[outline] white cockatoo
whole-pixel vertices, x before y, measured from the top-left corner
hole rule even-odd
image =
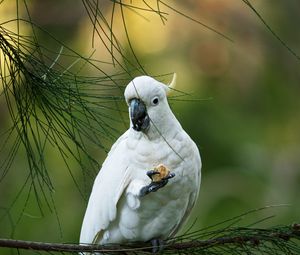
[[[170,87],[148,76],[140,76],[131,81],[127,86],[124,95],[129,108],[130,128],[115,142],[103,164],[101,169],[95,180],[83,222],[80,238],[80,244],[94,244],[123,243],[135,241],[152,241],[153,247],[162,246],[162,240],[174,236],[188,216],[197,198],[200,186],[201,172],[201,161],[199,152],[196,145],[183,129],[168,105],[167,96]],[[171,84],[174,85],[176,74]]]

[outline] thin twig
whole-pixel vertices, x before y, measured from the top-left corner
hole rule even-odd
[[[219,236],[215,238],[211,238],[204,240],[192,240],[183,242],[179,240],[176,242],[166,241],[165,250],[166,251],[180,252],[180,250],[191,250],[199,249],[203,251],[213,248],[217,248],[223,246],[235,246],[244,247],[244,249],[255,249],[256,246],[258,250],[262,246],[266,247],[266,243],[276,246],[283,245],[286,243],[286,248],[289,248],[293,252],[300,250],[299,244],[294,241],[300,241],[300,224],[292,224],[294,225],[268,229],[248,228],[233,228],[229,230],[226,230],[227,235],[222,235],[222,229]],[[65,252],[94,252],[111,253],[122,252],[123,254],[127,252],[138,252],[136,251],[150,252],[151,245],[148,243],[132,243],[121,245],[122,244],[106,245],[90,245],[68,244],[58,243],[38,242],[10,239],[0,239],[0,247],[40,251]]]

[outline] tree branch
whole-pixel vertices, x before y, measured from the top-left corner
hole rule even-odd
[[[220,230],[214,232],[198,234],[205,236],[218,234],[218,236],[213,238],[209,238],[205,240],[198,239],[194,240],[185,238],[189,236],[189,233],[185,236],[166,241],[164,252],[171,252],[174,254],[181,251],[190,251],[207,252],[211,250],[224,252],[224,250],[233,251],[231,254],[236,254],[233,250],[239,249],[238,252],[251,249],[253,251],[257,250],[262,251],[268,250],[269,251],[263,254],[273,254],[268,252],[270,252],[276,250],[276,254],[287,254],[284,252],[288,251],[292,254],[297,254],[300,250],[300,224],[292,224],[294,225],[268,229],[248,228],[235,228]],[[151,245],[148,243],[133,243],[118,245],[82,245],[74,244],[52,243],[38,242],[9,239],[0,239],[0,247],[51,252],[90,252],[113,253],[119,253],[126,254],[132,252],[151,252]]]

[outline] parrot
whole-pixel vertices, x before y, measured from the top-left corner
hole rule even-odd
[[[120,244],[131,242],[151,242],[154,253],[163,249],[164,240],[171,238],[176,234],[186,221],[197,199],[200,187],[202,165],[199,151],[196,144],[184,130],[172,111],[168,103],[168,95],[175,85],[176,79],[175,73],[169,86],[149,76],[139,76],[134,78],[126,87],[124,95],[129,111],[130,126],[128,130],[118,138],[111,148],[94,182],[83,221],[80,236],[80,244],[97,244],[102,245],[116,243]]]

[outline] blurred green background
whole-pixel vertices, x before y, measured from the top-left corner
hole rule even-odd
[[[243,213],[249,210],[270,205],[289,204],[286,206],[265,210],[252,215],[249,222],[254,222],[269,215],[277,215],[274,219],[262,224],[271,225],[289,224],[299,220],[300,210],[300,71],[300,61],[277,41],[249,8],[240,0],[214,0],[190,1],[166,1],[173,7],[214,28],[231,38],[232,42],[194,22],[185,18],[162,5],[161,10],[167,12],[165,25],[157,14],[140,10],[139,12],[129,9],[124,10],[130,40],[137,56],[147,72],[152,75],[177,72],[177,89],[192,94],[186,99],[200,99],[183,101],[174,99],[170,101],[175,114],[184,128],[197,144],[201,153],[203,163],[201,191],[197,205],[186,227],[188,227],[198,218],[192,229],[198,229]],[[42,241],[77,242],[87,201],[82,198],[63,162],[51,148],[45,152],[55,190],[53,197],[55,208],[50,210],[45,203],[42,215],[38,207],[34,196],[27,196],[31,188],[27,185],[16,200],[26,178],[23,169],[27,167],[24,151],[20,151],[8,174],[0,184],[0,237]],[[60,40],[82,54],[90,54],[92,50],[92,25],[81,2],[72,0],[56,1],[31,1],[28,7],[34,22],[50,32]],[[286,1],[260,1],[255,3],[255,7],[278,34],[294,51],[300,53],[299,13],[300,5],[297,0]],[[120,12],[115,12],[114,30],[129,59],[133,59],[125,34]],[[83,180],[80,168],[71,162],[73,173],[80,186],[86,187],[85,197],[88,197],[95,173],[91,174],[90,178]],[[16,12],[15,1],[4,1],[0,6],[1,22],[13,18]],[[6,104],[3,95],[0,99],[0,132],[4,133],[10,122]],[[93,58],[111,62],[111,57],[96,35],[94,41],[95,54]],[[58,51],[57,45],[52,45],[44,34],[37,34],[41,44]],[[103,1],[100,8],[107,17],[111,16],[111,3]],[[95,147],[94,152],[99,163],[103,162],[106,155],[104,151]],[[119,72],[120,68],[105,64],[102,68],[111,74]],[[91,69],[86,75],[96,76],[101,74]],[[117,127],[121,134],[127,129],[120,123]],[[142,1],[132,1],[132,5],[140,5],[146,8]],[[160,79],[165,82],[169,82],[169,77]],[[157,1],[149,1],[154,7]],[[106,142],[108,148],[114,142]],[[122,87],[128,83],[124,80]],[[125,102],[122,106],[126,112]]]

